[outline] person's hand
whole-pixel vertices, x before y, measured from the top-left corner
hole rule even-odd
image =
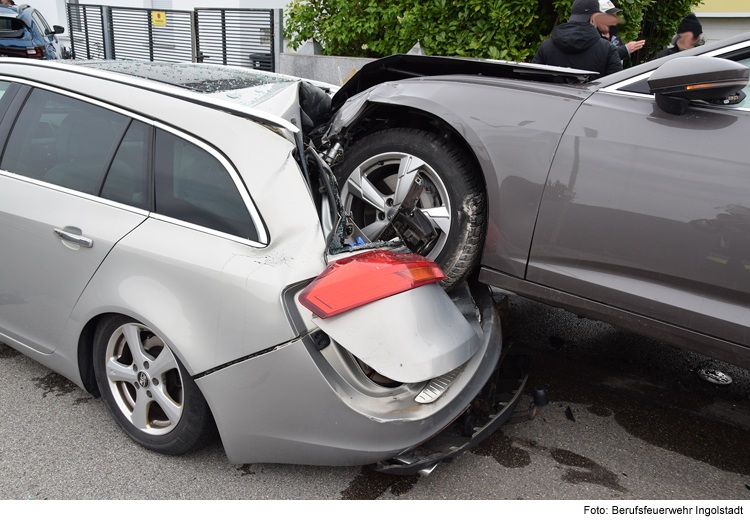
[[[640,49],[644,46],[645,42],[645,40],[642,40],[638,41],[632,41],[627,43],[626,45],[628,49],[628,50],[631,54],[636,51]]]

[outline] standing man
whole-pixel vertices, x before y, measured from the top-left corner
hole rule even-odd
[[[695,14],[690,13],[680,23],[677,30],[677,34],[673,37],[672,42],[667,48],[659,52],[653,59],[657,59],[704,44],[705,40],[702,33],[702,27]]]
[[[612,21],[609,17],[599,16],[596,17],[597,26],[603,37],[613,43],[617,49],[621,61],[629,59],[632,53],[642,48],[646,40],[632,41],[624,44],[620,37],[616,26],[623,21],[617,14],[622,11],[613,4],[611,0],[599,0],[600,6],[600,11],[604,14],[615,18],[616,22],[612,23]]]
[[[531,63],[535,63],[574,68],[598,72],[591,79],[623,70],[617,50],[613,44],[602,37],[596,26],[595,15],[603,16],[600,10],[599,0],[575,0],[572,6],[569,22],[558,26],[552,30],[551,37],[543,41]]]

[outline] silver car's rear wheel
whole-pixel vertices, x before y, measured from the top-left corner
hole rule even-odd
[[[109,339],[105,356],[106,372],[109,388],[120,411],[139,430],[150,435],[163,435],[173,430],[182,416],[184,395],[182,377],[173,354],[163,341],[146,327],[135,323],[127,323],[118,328]]]
[[[213,421],[207,405],[200,391],[165,341],[145,325],[124,316],[116,316],[107,319],[98,327],[95,340],[94,370],[101,395],[110,412],[126,433],[139,443],[151,449],[168,454],[179,454],[195,447],[209,437],[213,431]]]
[[[462,281],[472,270],[479,259],[486,229],[485,212],[485,196],[480,172],[470,155],[441,136],[425,131],[404,128],[384,130],[364,137],[348,149],[343,160],[335,169],[339,184],[344,209],[351,212],[354,220],[371,240],[379,234],[399,207],[416,176],[420,175],[426,183],[417,205],[430,220],[439,236],[419,252],[438,263],[447,277],[441,285],[447,290]]]

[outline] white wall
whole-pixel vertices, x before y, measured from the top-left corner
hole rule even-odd
[[[698,17],[708,42],[713,42],[746,32],[750,32],[750,16],[744,17],[734,17],[706,16],[699,13],[695,13]]]
[[[179,10],[192,10],[200,7],[233,8],[278,9],[283,9],[291,0],[172,0],[172,9]],[[66,28],[67,35],[67,16],[65,4],[65,0],[24,0],[40,11],[50,25],[60,25]],[[112,6],[142,8],[153,8],[153,0],[79,0],[79,4],[105,5]],[[22,3],[17,0],[17,4]]]

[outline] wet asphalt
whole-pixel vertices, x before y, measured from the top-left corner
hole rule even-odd
[[[150,452],[132,443],[111,420],[102,402],[48,369],[4,345],[0,346],[0,499],[37,500],[54,499],[602,499],[750,500],[750,373],[610,326],[497,291],[504,318],[507,354],[528,355],[533,363],[524,406],[530,403],[531,386],[546,386],[551,401],[533,421],[506,425],[470,452],[438,467],[429,477],[383,475],[365,467],[313,467],[272,464],[230,465],[219,442],[183,457],[169,457]],[[703,365],[718,369],[733,377],[733,383],[724,387],[703,381],[696,373]]]

